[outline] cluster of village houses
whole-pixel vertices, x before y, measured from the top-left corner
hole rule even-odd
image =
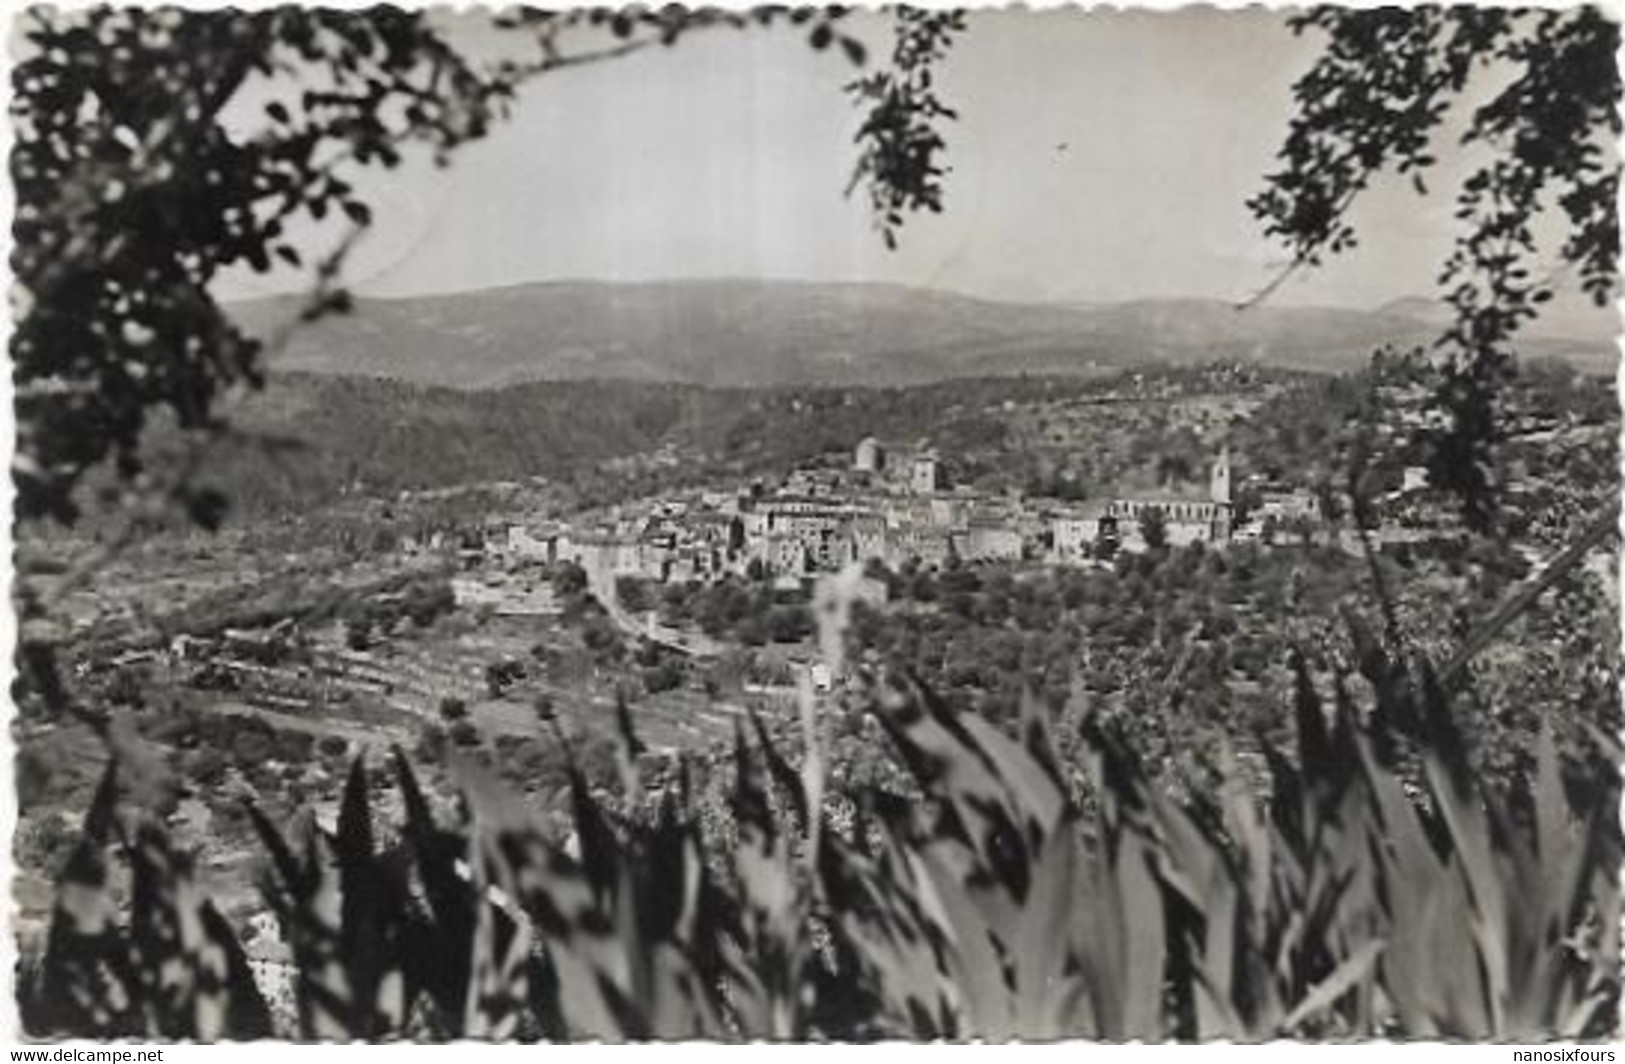
[[[964,563],[1045,560],[1058,564],[1087,564],[1110,552],[1147,550],[1147,524],[1158,520],[1167,545],[1221,544],[1250,535],[1261,521],[1312,519],[1319,513],[1315,497],[1301,490],[1264,491],[1246,529],[1235,528],[1229,453],[1216,455],[1206,485],[1167,488],[1075,504],[945,487],[938,454],[926,449],[898,455],[872,437],[860,442],[848,468],[798,469],[773,488],[760,484],[741,492],[702,491],[645,500],[581,521],[543,525],[508,524],[480,552],[552,563],[578,563],[596,583],[627,575],[661,581],[705,580],[754,571],[791,577],[876,559],[893,569],[909,562],[932,568],[956,558]]]

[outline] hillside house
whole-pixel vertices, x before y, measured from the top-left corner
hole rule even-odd
[[[1023,541],[1020,532],[1001,523],[989,520],[972,520],[963,531],[954,533],[952,539],[954,550],[964,561],[1019,561],[1022,556]]]
[[[879,514],[867,513],[854,516],[847,522],[846,533],[849,539],[851,561],[887,560],[890,543],[890,537],[886,521]]]
[[[1049,528],[1052,538],[1051,555],[1053,560],[1065,564],[1078,564],[1094,558],[1095,545],[1104,532],[1102,521],[1110,521],[1107,503],[1094,503],[1066,509],[1051,518]]]
[[[1273,518],[1277,524],[1288,524],[1299,521],[1319,521],[1321,517],[1320,502],[1313,493],[1303,489],[1261,491],[1259,504],[1254,513],[1255,519],[1260,522]]]
[[[518,524],[509,526],[507,535],[506,552],[510,557],[527,560],[549,563],[556,559],[558,532],[550,530],[537,534]]]
[[[896,538],[896,548],[894,555],[898,561],[914,560],[927,567],[939,567],[945,564],[954,551],[951,534],[947,529],[914,526],[904,528]]]

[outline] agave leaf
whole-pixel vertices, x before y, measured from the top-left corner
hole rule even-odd
[[[397,878],[387,872],[375,850],[367,776],[362,758],[356,757],[342,793],[334,843],[340,891],[339,939],[351,986],[351,1022],[355,1032],[371,1039],[399,1032],[404,1026],[409,995],[399,946],[405,893]]]
[[[1616,980],[1600,978],[1590,987],[1577,987],[1552,1009],[1550,1022],[1544,1026],[1551,1038],[1574,1040],[1593,1037],[1596,1032],[1618,1030],[1617,1010],[1610,1010],[1609,1006],[1618,1000],[1619,989]]]
[[[1162,983],[1166,959],[1165,926],[1160,895],[1152,871],[1152,849],[1136,832],[1125,836],[1113,863],[1123,916],[1122,931],[1127,936],[1126,965],[1123,974],[1123,1010],[1118,1038],[1151,1040],[1161,1037]]]
[[[1250,1028],[1234,1007],[1232,993],[1227,987],[1217,986],[1206,968],[1193,972],[1193,995],[1196,1007],[1197,1023],[1196,1040],[1206,1042],[1218,1040],[1245,1041],[1253,1040]]]
[[[1466,1013],[1472,1034],[1489,1036],[1504,1029],[1509,975],[1506,936],[1508,930],[1507,903],[1502,890],[1503,866],[1492,849],[1490,815],[1484,800],[1465,778],[1452,771],[1431,748],[1424,758],[1424,770],[1430,783],[1435,806],[1446,829],[1452,857],[1451,867],[1459,877],[1466,899],[1472,949],[1482,960],[1476,966],[1483,983],[1480,997]],[[1465,958],[1460,958],[1467,972]]]
[[[107,1037],[141,1034],[140,1019],[134,1013],[135,974],[129,963],[128,945],[117,921],[117,903],[111,889],[104,851],[115,829],[114,814],[117,792],[117,759],[109,761],[99,783],[76,844],[60,875],[38,986],[25,1019],[44,1029],[38,1033],[67,1032]]]
[[[1549,728],[1543,726],[1537,741],[1537,773],[1532,795],[1536,829],[1532,841],[1542,871],[1541,896],[1545,903],[1542,915],[1549,924],[1541,929],[1545,936],[1559,938],[1568,934],[1584,917],[1588,883],[1600,855],[1592,848],[1590,835],[1574,817],[1562,783],[1559,755]]]
[[[1205,932],[1194,971],[1197,1036],[1203,1039],[1222,1037],[1236,1039],[1248,1037],[1250,1033],[1235,1002],[1240,950],[1251,946],[1241,947],[1243,913],[1234,883],[1224,876],[1209,880],[1206,893]]]
[[[955,816],[975,822],[983,818],[979,810],[1009,807],[1009,792],[992,757],[967,729],[967,723],[976,719],[973,715],[958,715],[927,688],[915,680],[905,696],[879,702],[877,718],[893,740],[907,767],[927,794],[948,803]]]
[[[392,756],[405,814],[403,833],[433,918],[416,926],[424,941],[419,949],[405,950],[404,961],[415,985],[426,986],[443,1021],[452,1023],[452,1033],[460,1031],[455,1025],[466,1012],[465,1002],[471,993],[469,952],[464,946],[477,931],[476,893],[457,871],[458,860],[467,857],[470,868],[480,864],[476,855],[469,852],[470,843],[437,827],[415,775],[403,753],[397,747]]]
[[[1446,1038],[1490,1039],[1497,1028],[1497,1003],[1491,998],[1475,940],[1470,892],[1458,855],[1451,856],[1445,874],[1431,884],[1423,934],[1430,947],[1425,954],[1428,985],[1424,987],[1420,999],[1433,1008],[1432,1022]]]
[[[361,757],[353,760],[341,797],[336,829],[335,848],[340,883],[341,903],[340,927],[343,945],[348,955],[359,947],[362,928],[372,920],[373,907],[379,899],[369,896],[374,886],[372,871],[374,856],[373,836],[365,767]]]
[[[1342,960],[1335,970],[1310,990],[1281,1022],[1283,1036],[1296,1031],[1317,1014],[1331,1008],[1372,970],[1385,944],[1380,940],[1372,939],[1367,941]]]
[[[857,852],[838,838],[827,837],[819,867],[822,894],[829,906],[831,931],[864,972],[875,989],[881,1022],[890,1030],[908,1032],[915,1038],[962,1037],[962,1027],[948,998],[938,957],[950,948],[943,940],[940,922],[928,919],[922,910],[911,863],[897,856],[904,851],[888,825],[881,823],[874,828],[882,843],[879,859]]]
[[[1167,966],[1166,919],[1154,872],[1154,849],[1136,830],[1111,827],[1115,814],[1107,808],[1101,813],[1106,826],[1097,837],[1097,850],[1085,863],[1086,902],[1078,916],[1080,942],[1076,957],[1088,999],[1094,1029],[1078,1034],[1110,1041],[1159,1038],[1162,1034],[1163,981]],[[1102,806],[1112,805],[1109,795],[1102,797]]]
[[[692,825],[678,820],[668,800],[661,806],[654,824],[637,828],[629,842],[628,859],[637,867],[635,908],[644,938],[652,941],[665,940],[691,941],[700,915],[702,884],[700,862]]]
[[[251,822],[263,845],[272,857],[272,873],[279,878],[283,889],[292,892],[307,878],[304,865],[295,855],[282,833],[262,810],[251,801],[245,804]]]
[[[1466,741],[1453,715],[1450,700],[1431,663],[1424,655],[1418,651],[1414,653],[1417,691],[1414,696],[1422,705],[1422,722],[1426,759],[1447,774],[1453,789],[1465,794],[1471,791],[1473,777]]]
[[[1368,741],[1359,743],[1362,774],[1368,799],[1365,829],[1370,863],[1375,866],[1377,887],[1387,928],[1387,947],[1378,964],[1390,1007],[1397,1011],[1400,1029],[1413,1038],[1439,1035],[1438,1008],[1431,1003],[1440,993],[1435,980],[1442,977],[1434,950],[1435,936],[1453,934],[1456,914],[1444,909],[1444,925],[1437,919],[1451,872],[1434,850],[1422,826],[1418,810],[1404,794],[1398,777],[1380,766]]]
[[[1078,889],[1081,857],[1075,832],[1066,829],[1048,838],[1036,858],[1031,891],[1018,911],[1009,952],[1014,974],[1014,1032],[1023,1039],[1052,1039],[1078,1035],[1088,1020],[1081,1013],[1082,989],[1070,973],[1078,947],[1075,908],[1080,902]]]
[[[572,806],[572,817],[582,865],[587,874],[588,881],[596,892],[606,895],[614,889],[618,874],[617,844],[611,827],[601,805],[591,793],[587,781],[571,757],[567,764]]]
[[[230,925],[211,902],[204,901],[200,908],[203,932],[224,958],[224,981],[214,992],[224,997],[223,1004],[215,1005],[223,1011],[219,1024],[220,1036],[237,1041],[247,1041],[273,1037],[276,1033],[269,1006],[265,1001],[254,978],[249,960]]]
[[[536,985],[542,1016],[556,1018],[558,1036],[619,1041],[665,1038],[716,1037],[723,1033],[706,981],[682,952],[689,949],[702,957],[715,950],[713,942],[673,941],[671,935],[704,934],[711,926],[705,910],[703,873],[691,827],[664,813],[653,826],[627,825],[625,834],[611,830],[606,813],[578,775],[573,797],[583,862],[577,862],[545,841],[535,826],[503,813],[504,825],[492,835],[489,866],[503,897],[516,899],[527,916],[551,977]],[[505,978],[481,978],[480,984],[513,995],[525,948],[499,934],[476,964],[482,972],[509,972]],[[502,919],[487,911],[484,918],[500,926]]]
[[[646,984],[650,987],[649,1024],[653,1038],[665,1041],[702,1039],[719,1040],[729,1033],[720,1020],[706,984],[689,960],[671,944],[662,942],[652,947]]]
[[[733,859],[739,889],[737,936],[729,943],[729,1000],[745,1036],[781,1040],[802,1038],[802,990],[809,985],[804,969],[808,961],[804,922],[808,904],[788,837],[764,830],[758,825],[742,821]]]
[[[410,866],[377,848],[362,764],[351,767],[334,839],[296,851],[258,808],[250,812],[273,860],[268,890],[295,949],[303,1036],[380,1038],[408,1033],[408,1007],[428,985],[451,1032],[512,1039],[542,1024],[549,1035],[614,1039],[725,1037],[797,1038],[852,1029],[867,1036],[1159,1038],[1173,1032],[1244,1039],[1382,1030],[1422,1037],[1578,1037],[1592,1032],[1618,991],[1618,830],[1608,814],[1570,808],[1551,735],[1540,739],[1527,825],[1462,772],[1444,697],[1425,669],[1407,692],[1427,714],[1421,737],[1427,809],[1410,798],[1372,733],[1362,730],[1340,678],[1331,722],[1298,659],[1301,766],[1267,749],[1277,789],[1267,818],[1227,762],[1218,799],[1188,811],[1156,792],[1126,744],[1092,733],[1098,799],[1088,847],[1068,811],[1042,716],[1027,705],[1015,741],[974,715],[959,716],[923,688],[881,714],[924,790],[924,801],[862,795],[855,843],[819,834],[821,773],[811,696],[802,702],[808,757],[798,776],[753,715],[754,745],[737,730],[732,802],[738,845],[708,854],[699,801],[669,795],[654,820],[615,817],[570,763],[580,862],[550,843],[519,804],[482,776],[469,785],[477,826],[473,833],[438,828],[411,770],[397,751]],[[134,897],[130,931],[120,928],[102,849],[116,828],[110,767],[64,877],[39,986],[24,997],[31,1029],[209,1038],[270,1030],[244,955],[164,835],[149,825],[127,844]],[[823,971],[808,932],[828,930]],[[421,901],[406,888],[411,867],[423,887]]]
[[[132,935],[135,971],[140,975],[148,1030],[159,1037],[213,1042],[225,1037],[267,1036],[270,1032],[269,1013],[255,987],[246,960],[227,927],[197,887],[188,861],[172,850],[165,835],[151,824],[143,825],[129,851],[132,874]]]
[[[762,746],[753,750],[745,740],[742,728],[735,731],[735,785],[733,799],[738,831],[732,862],[738,887],[738,917],[734,935],[722,952],[731,1011],[748,1037],[783,1039],[802,1038],[802,991],[811,983],[803,976],[807,957],[803,922],[807,904],[789,836],[780,829],[768,796],[768,777],[776,776],[791,805],[803,800],[799,778],[773,754],[764,730]],[[797,813],[804,824],[809,813],[803,806]]]
[[[1588,846],[1590,906],[1593,912],[1596,930],[1591,936],[1593,955],[1590,976],[1591,980],[1617,989],[1620,981],[1621,935],[1615,931],[1622,927],[1621,911],[1622,903],[1620,878],[1618,872],[1621,862],[1619,854],[1620,830],[1611,810],[1605,807],[1594,811],[1589,819]]]
[[[548,938],[547,949],[558,975],[559,1007],[571,1037],[617,1041],[717,1037],[723,1032],[703,983],[687,960],[668,943],[643,941],[629,897],[616,894],[608,914],[594,907],[578,912],[564,936]]]
[[[338,958],[340,953],[337,941],[338,903],[331,875],[324,870],[316,856],[314,839],[307,837],[304,856],[297,856],[280,831],[255,804],[248,804],[250,820],[273,858],[272,874],[265,888],[268,900],[281,919],[294,957],[297,974],[295,986],[300,1034],[310,1038],[345,1038],[348,1032],[344,1020],[349,984]]]
[[[1274,848],[1274,838],[1257,804],[1250,795],[1232,751],[1227,744],[1220,750],[1222,779],[1220,798],[1224,828],[1235,842],[1237,855],[1244,873],[1245,892],[1255,910],[1263,910],[1269,886]]]
[[[341,950],[336,918],[325,915],[339,905],[333,876],[324,874],[318,882],[313,897],[303,910],[296,912],[289,933],[298,975],[296,989],[301,1036],[320,1040],[347,1040],[368,1034],[364,1007],[357,1004],[349,970]]]
[[[743,725],[735,718],[732,748],[734,772],[733,788],[729,797],[731,810],[740,829],[748,829],[772,836],[776,831],[763,765],[751,749]]]
[[[1030,828],[1046,834],[1054,830],[1065,807],[1066,797],[1064,787],[1047,766],[1027,749],[1012,741],[980,716],[969,716],[964,721],[965,731],[975,740],[991,765],[995,778],[1004,784],[1012,812],[1021,812]]]
[[[1444,865],[1433,848],[1416,807],[1405,794],[1399,776],[1381,767],[1369,742],[1362,740],[1357,745],[1366,793],[1369,797],[1364,818],[1370,842],[1380,859],[1377,863],[1379,868],[1400,868],[1419,876],[1437,875]]]
[[[1018,736],[1020,744],[1031,757],[1041,765],[1045,773],[1051,780],[1059,782],[1063,777],[1060,758],[1056,748],[1052,723],[1048,707],[1031,686],[1025,686],[1019,705]]]
[[[955,1005],[964,1014],[959,1036],[999,1040],[1021,1036],[1014,1023],[1014,996],[1006,977],[1006,954],[1012,943],[1008,937],[1001,939],[989,914],[977,903],[990,901],[985,890],[973,896],[963,876],[950,863],[944,851],[947,842],[915,847],[908,855],[924,912],[943,932],[948,948],[944,957],[945,973]]]
[[[502,870],[545,951],[552,976],[544,990],[554,999],[544,1008],[560,1021],[559,1037],[614,1040],[647,1037],[647,1027],[621,988],[628,983],[627,959],[620,947],[614,913],[618,874],[604,889],[595,884],[585,868],[547,843],[534,828],[511,826],[493,834],[494,850],[504,856]],[[611,863],[599,872],[615,873],[614,849],[605,854]]]
[[[1165,794],[1150,792],[1148,796],[1153,814],[1152,819],[1159,843],[1154,852],[1158,858],[1158,876],[1198,912],[1208,903],[1215,881],[1227,875],[1226,853],[1191,817]]]
[[[1388,900],[1388,946],[1379,962],[1381,976],[1390,1005],[1396,1011],[1400,1029],[1410,1037],[1432,1037],[1442,1033],[1442,1000],[1446,988],[1436,980],[1455,977],[1435,948],[1437,939],[1458,933],[1451,923],[1454,917],[1441,902],[1448,882],[1443,867],[1394,865],[1384,871],[1385,895]]]
[[[131,868],[132,966],[138,981],[138,993],[148,1034],[172,1040],[199,1034],[188,1027],[190,967],[180,925],[183,918],[176,895],[183,875],[159,835],[148,825],[142,826],[134,843],[126,848]]]
[[[296,989],[301,1035],[312,1039],[386,1038],[404,1031],[411,992],[402,968],[401,942],[407,920],[405,883],[387,870],[374,854],[364,771],[359,758],[354,762],[341,798],[337,829],[329,847],[319,845],[314,826],[309,831],[303,859],[295,859],[287,849],[277,860],[284,874],[272,886],[272,902],[283,916],[298,974]],[[268,839],[278,835],[267,823],[261,829]]]
[[[567,1025],[566,1033],[570,1039],[595,1039],[617,1042],[650,1038],[648,1026],[625,999],[613,972],[594,960],[594,955],[605,951],[599,944],[589,953],[582,948],[586,943],[574,941],[568,944],[551,944],[548,954],[557,971],[561,1013]]]
[[[1178,932],[1170,914],[1170,930],[1191,940],[1180,948],[1188,958],[1188,971],[1175,977],[1188,980],[1197,1038],[1245,1038],[1248,1033],[1233,1002],[1241,949],[1253,947],[1238,942],[1243,933],[1245,900],[1240,892],[1244,882],[1241,869],[1251,855],[1245,851],[1246,841],[1239,841],[1240,855],[1233,859],[1217,839],[1167,796],[1153,790],[1148,793],[1157,845],[1153,849],[1157,879],[1197,918],[1188,931]],[[1232,827],[1231,837],[1246,836]],[[1229,795],[1224,801],[1245,801]]]
[[[506,862],[500,853],[489,852],[483,845],[470,862],[471,894],[475,898],[476,920],[469,938],[471,954],[467,964],[466,997],[461,1029],[464,1036],[499,1041],[513,1040],[519,1035],[529,999],[528,968],[531,941],[528,924],[510,912],[512,876],[506,873]],[[497,883],[493,884],[487,870],[495,868]]]
[[[635,1017],[627,1017],[622,1002],[611,1002],[608,997],[625,979],[624,961],[608,940],[614,930],[600,907],[598,895],[579,867],[562,855],[544,856],[540,846],[511,836],[501,848],[510,853],[525,847],[530,853],[523,865],[515,864],[516,885],[542,944],[553,976],[545,989],[554,999],[545,1010],[558,1018],[558,1037],[571,1039],[590,1038],[617,1040],[642,1036]]]

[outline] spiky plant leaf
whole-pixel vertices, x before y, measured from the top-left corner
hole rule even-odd
[[[74,1032],[101,1038],[138,1035],[144,1030],[135,1009],[134,984],[136,975],[130,967],[126,942],[117,921],[118,905],[111,889],[105,851],[116,829],[115,816],[118,771],[116,759],[108,761],[82,826],[80,837],[61,873],[37,986],[26,997],[23,1021],[36,1033]]]
[[[1306,994],[1281,1021],[1281,1034],[1290,1035],[1318,1013],[1331,1007],[1358,984],[1373,967],[1384,946],[1381,940],[1370,940],[1363,943],[1329,975]]]
[[[529,999],[529,960],[532,940],[529,925],[516,910],[512,890],[514,878],[508,871],[506,859],[499,853],[484,848],[470,857],[470,892],[477,916],[474,926],[466,938],[471,954],[467,963],[466,998],[459,1031],[466,1037],[498,1041],[514,1040],[521,1032]]]
[[[394,766],[405,814],[403,834],[428,906],[429,919],[412,924],[415,941],[403,954],[412,984],[426,988],[450,1034],[459,1033],[470,988],[470,954],[465,945],[475,940],[479,903],[473,886],[458,870],[459,861],[472,868],[478,862],[469,851],[469,840],[440,828],[434,821],[415,774],[401,750],[393,750]]]

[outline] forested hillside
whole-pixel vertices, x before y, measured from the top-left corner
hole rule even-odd
[[[949,452],[950,466],[1002,447],[1021,411],[1037,405],[1086,402],[1129,390],[1127,396],[1146,394],[1147,383],[1071,378],[990,378],[952,381],[914,388],[711,389],[689,385],[589,381],[535,383],[479,392],[425,387],[387,380],[290,374],[278,376],[236,419],[249,441],[259,434],[299,444],[292,452],[240,442],[212,454],[205,476],[229,492],[240,515],[294,512],[333,501],[346,492],[379,493],[541,477],[590,489],[612,485],[626,491],[632,478],[657,475],[665,482],[776,472],[827,452],[848,451],[870,433],[903,443],[928,442]],[[1203,370],[1165,370],[1153,382],[1155,387],[1207,389]]]
[[[350,493],[389,496],[401,491],[542,478],[588,496],[637,492],[641,488],[772,475],[825,455],[838,462],[867,434],[900,446],[928,445],[938,448],[954,481],[1078,499],[1109,489],[1114,479],[1164,467],[1199,475],[1219,438],[1229,438],[1243,469],[1306,485],[1330,478],[1345,460],[1345,428],[1371,384],[1368,373],[1331,377],[1226,363],[1096,378],[1030,377],[963,379],[910,388],[801,387],[730,389],[623,381],[538,382],[476,393],[372,378],[280,374],[236,419],[250,441],[260,435],[295,445],[291,449],[239,442],[212,453],[204,475],[231,496],[235,515],[250,517],[304,512]],[[1556,365],[1533,368],[1508,394],[1514,425],[1547,424],[1540,412],[1555,404],[1586,425],[1616,424],[1607,382]],[[1539,437],[1509,439],[1510,457],[1541,465],[1544,445]]]

